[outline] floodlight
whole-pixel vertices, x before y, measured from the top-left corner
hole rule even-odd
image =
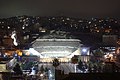
[[[88,49],[84,48],[83,47],[82,52],[87,52],[87,50]]]

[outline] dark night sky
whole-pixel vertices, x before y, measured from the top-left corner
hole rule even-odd
[[[0,16],[1,18],[14,16],[25,15],[43,16],[60,16],[60,15],[76,17],[115,17],[120,18],[120,0],[0,0]]]

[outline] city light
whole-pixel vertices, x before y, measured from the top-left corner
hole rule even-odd
[[[16,38],[16,33],[17,32],[13,31],[11,37],[14,41],[13,42],[14,45],[17,46],[18,46],[18,44]]]
[[[82,51],[83,52],[87,52],[87,49],[83,48]]]

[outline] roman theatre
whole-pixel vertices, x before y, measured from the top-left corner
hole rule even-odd
[[[40,57],[40,61],[43,62],[52,62],[54,58],[58,58],[60,60],[58,61],[65,62],[69,62],[74,55],[80,55],[81,53],[81,45],[83,45],[79,42],[82,42],[78,39],[67,39],[63,38],[65,39],[61,38],[63,39],[59,38],[61,37],[57,38],[53,37],[55,38],[46,38],[48,39],[44,38],[39,38],[32,42],[32,48],[29,49],[29,51],[35,55],[38,55]]]

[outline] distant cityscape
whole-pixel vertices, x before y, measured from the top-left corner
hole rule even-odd
[[[119,34],[120,19],[119,21],[119,19],[111,18],[93,18],[89,19],[75,18],[62,16],[54,17],[47,17],[31,16],[16,16],[18,17],[13,17],[0,19],[0,27],[1,25],[0,29],[3,30],[15,30],[17,28],[18,30],[18,28],[24,32],[37,31],[37,32],[39,31],[40,33],[41,29],[42,28],[43,28],[47,30],[60,30],[70,32],[77,32],[94,33],[111,34]],[[31,29],[32,27],[32,31]]]
[[[25,46],[25,43],[29,43],[39,37],[48,34],[50,34],[51,31],[65,32],[65,34],[72,35],[72,39],[73,38],[77,38],[81,40],[82,40],[83,43],[90,46],[94,43],[98,43],[102,42],[102,35],[117,35],[118,37],[117,42],[119,42],[120,30],[120,21],[119,19],[111,18],[93,18],[89,19],[75,18],[63,16],[54,17],[54,16],[43,17],[35,16],[30,16],[22,15],[24,16],[19,16],[7,18],[4,18],[0,19],[0,32],[1,46],[2,44],[2,39],[6,37],[7,36],[9,37],[13,31],[15,31],[17,32],[17,36],[20,36],[16,39],[18,39],[19,44],[23,45],[24,44]],[[71,37],[63,37],[66,38],[71,38]]]
[[[76,73],[89,73],[93,75],[96,76],[105,75],[101,77],[107,76],[106,72],[109,73],[119,73],[120,71],[120,19],[110,18],[93,18],[89,19],[77,18],[62,16],[56,16],[58,17],[52,16],[44,17],[34,16],[30,16],[22,15],[24,16],[19,16],[7,18],[4,18],[0,19],[0,56],[1,62],[2,64],[0,66],[2,71],[8,70],[7,74],[9,72],[12,74],[7,78],[11,78],[10,80],[17,78],[13,76],[17,73],[21,75],[25,75],[25,77],[21,76],[17,76],[18,80],[20,78],[28,79],[28,80],[32,78],[36,80],[38,78],[41,80],[59,80],[58,77],[61,80],[65,78],[70,78],[72,74],[73,76],[77,76],[76,78],[80,78],[78,77]],[[14,72],[10,71],[13,69]],[[97,74],[92,74],[93,73],[99,73]],[[9,80],[9,79],[6,78],[5,80]],[[83,76],[87,75],[89,74],[85,74]],[[8,62],[6,61],[11,60]],[[105,77],[108,78],[109,80],[109,77]],[[117,76],[117,74],[114,75]],[[100,74],[103,73],[105,74]]]

